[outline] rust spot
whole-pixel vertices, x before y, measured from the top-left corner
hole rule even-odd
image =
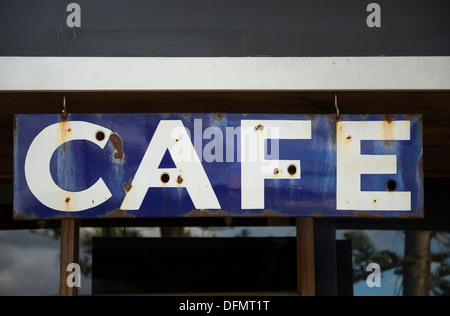
[[[288,217],[284,214],[282,214],[269,210],[264,210],[262,214],[254,214],[246,215],[246,217],[279,217],[286,218]]]
[[[184,180],[181,175],[178,175],[176,182],[181,185]]]
[[[348,135],[347,140],[351,140],[352,138],[353,137],[349,136]]]
[[[15,114],[14,116],[13,123],[13,133],[16,133],[17,130],[18,118]]]
[[[234,217],[234,216],[227,213],[228,212],[222,211],[220,210],[215,212],[204,210],[194,210],[189,213],[183,216],[186,217]]]
[[[386,218],[386,216],[381,214],[376,214],[364,211],[360,211],[362,212],[357,212],[357,213],[349,217],[354,218],[368,218],[379,219]]]
[[[67,122],[69,119],[70,114],[68,113],[63,112],[62,114],[61,112],[60,118],[61,116],[61,121],[63,122]]]
[[[263,131],[264,130],[264,126],[262,124],[258,124],[255,128],[256,131],[260,130],[258,131]]]
[[[56,220],[71,219],[77,219],[77,218],[70,215],[58,215],[60,216],[56,216],[52,218],[52,220]]]
[[[394,115],[390,114],[385,114],[387,115],[383,115],[384,120],[389,124],[391,124],[394,119]]]
[[[331,117],[332,121],[336,122],[336,123],[340,121],[341,121],[341,120],[343,116],[342,113],[341,115],[337,116],[339,115],[331,115]]]
[[[373,202],[374,206],[377,202],[376,198]]]
[[[127,183],[123,186],[125,191],[128,193],[132,188],[132,183],[130,182],[131,183]]]
[[[224,116],[224,113],[213,113],[213,117],[217,118],[218,120],[222,120]]]
[[[420,213],[416,214],[408,215],[402,215],[398,216],[398,218],[405,219],[423,219],[425,217],[424,210],[424,203],[422,203],[422,205],[420,209]]]
[[[60,139],[61,143],[65,143],[69,140],[69,136],[68,131],[70,127],[70,123],[67,121],[63,121],[59,128],[58,129],[58,136]]]
[[[176,142],[179,142],[179,139],[176,139]]]
[[[112,211],[111,211],[102,216],[97,217],[100,219],[109,218],[135,218],[135,216],[129,214],[125,211],[121,209],[116,210]]]
[[[113,146],[114,152],[114,160],[122,162],[123,160],[125,155],[123,149],[123,141],[121,137],[116,133],[111,133],[110,137],[109,137],[112,148]]]
[[[17,213],[14,209],[13,214],[13,220],[16,221],[31,221],[36,219],[36,215],[29,217],[22,213]]]

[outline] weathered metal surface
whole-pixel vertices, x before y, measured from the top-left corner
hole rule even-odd
[[[14,212],[16,219],[143,217],[206,217],[215,216],[310,217],[423,217],[422,123],[420,115],[341,115],[337,120],[335,115],[265,114],[217,114],[72,114],[63,120],[60,115],[16,115],[14,127]]]

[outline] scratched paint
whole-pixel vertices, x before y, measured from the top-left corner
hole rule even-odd
[[[422,123],[420,115],[341,115],[337,121],[335,115],[268,114],[167,114],[72,114],[64,121],[60,115],[16,115],[15,120],[14,213],[17,219],[41,219],[68,217],[81,218],[142,217],[222,216],[351,217],[423,217]],[[33,192],[27,180],[24,167],[31,144],[44,129],[58,123],[58,142],[62,144],[52,154],[47,166],[52,182],[65,193],[59,197],[62,210],[46,206]],[[154,175],[148,174],[143,179],[155,176],[158,184],[148,188],[138,209],[134,209],[124,202],[127,195],[139,189],[141,184],[135,181],[137,173],[161,121],[180,121],[188,134],[188,140],[177,134],[161,155]],[[249,198],[261,201],[263,207],[245,208],[243,186],[255,179],[243,176],[242,168],[249,166],[241,162],[252,147],[262,156],[267,174],[262,177],[262,193]],[[351,164],[339,171],[339,150],[347,154],[356,141],[359,147],[355,153],[361,161],[368,157],[377,163],[368,167],[363,165],[359,175],[353,176],[352,181],[339,181],[338,173],[355,171]],[[290,122],[310,122],[310,134],[287,139],[290,135],[278,138],[270,126],[271,121]],[[71,140],[74,122],[88,122],[100,127],[89,141]],[[251,125],[256,138],[264,148],[257,148],[253,142],[243,147],[238,133],[243,120],[262,123]],[[189,166],[181,169],[177,160],[185,157],[197,157],[212,190],[208,191],[208,183],[199,182],[200,175],[190,173]],[[88,202],[79,201],[77,193],[93,187],[101,178],[110,194],[109,198],[92,196]],[[340,192],[350,186],[359,192],[357,197],[350,194],[352,208],[339,207]],[[372,133],[375,140],[359,140],[374,121],[381,127]],[[201,207],[209,194],[217,198],[219,207]],[[349,122],[360,122],[362,127],[355,133],[344,130]],[[405,138],[394,127],[398,124],[408,127],[408,140],[394,140]],[[368,192],[380,192],[368,201],[358,202]],[[200,189],[200,197],[195,200],[193,192]],[[76,211],[77,204],[86,205],[84,210]],[[397,203],[400,209],[386,209]],[[406,198],[408,203],[397,202]],[[364,168],[374,169],[364,173]],[[187,151],[192,146],[193,153]]]

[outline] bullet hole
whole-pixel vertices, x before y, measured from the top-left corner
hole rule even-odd
[[[264,126],[260,124],[256,126],[255,130],[263,131],[264,130]]]
[[[71,199],[72,198],[68,197],[65,199],[65,203],[69,203]]]
[[[161,179],[162,183],[166,184],[167,183],[169,182],[170,178],[169,174],[165,173],[161,175]]]
[[[277,168],[275,168],[273,172],[275,174],[273,175],[278,175],[280,172],[281,171]]]
[[[290,165],[287,170],[288,170],[288,173],[292,176],[296,174],[297,172],[297,167],[294,165]]]
[[[96,139],[99,141],[103,141],[105,138],[105,133],[102,131],[98,131],[96,134]]]
[[[397,187],[397,182],[394,180],[389,180],[387,183],[387,190],[390,192],[396,191]]]
[[[178,175],[176,182],[181,185],[184,180],[183,179],[181,175]]]

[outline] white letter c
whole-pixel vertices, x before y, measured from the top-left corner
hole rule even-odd
[[[53,180],[50,170],[50,163],[53,153],[64,143],[74,140],[87,140],[94,143],[103,149],[108,141],[111,131],[101,126],[87,122],[77,121],[55,123],[47,127],[38,134],[30,146],[25,161],[25,177],[30,190],[33,194],[41,203],[50,208],[58,211],[75,212],[81,211],[95,207],[103,203],[111,197],[111,193],[101,178],[96,183],[86,190],[78,192],[72,192],[61,189]],[[97,139],[96,135],[99,131],[103,132],[103,139]]]

